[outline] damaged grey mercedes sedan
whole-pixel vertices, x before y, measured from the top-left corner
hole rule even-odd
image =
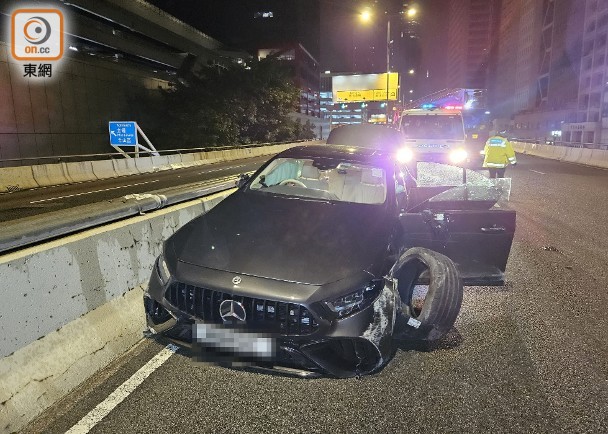
[[[515,228],[515,211],[494,206],[506,191],[481,175],[465,172],[447,186],[445,180],[461,169],[438,164],[414,183],[404,181],[403,170],[390,151],[330,145],[296,147],[276,155],[251,176],[240,179],[238,189],[201,217],[195,218],[167,239],[154,268],[144,300],[149,330],[175,340],[190,342],[207,354],[223,355],[262,367],[301,375],[318,374],[345,377],[371,373],[385,365],[394,352],[394,337],[426,341],[439,339],[452,328],[460,310],[464,285],[502,285]]]

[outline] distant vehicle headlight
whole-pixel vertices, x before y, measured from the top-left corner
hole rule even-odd
[[[326,302],[327,306],[338,315],[339,318],[343,318],[364,309],[373,303],[380,293],[383,287],[383,280],[376,280],[368,283],[364,288],[330,302]]]
[[[468,154],[466,150],[462,149],[457,149],[455,150],[450,152],[449,158],[452,163],[461,163],[467,159]]]
[[[163,255],[162,253],[158,258],[157,263],[157,271],[160,278],[162,284],[165,285],[167,284],[170,278],[170,272],[167,265]]]
[[[414,154],[412,150],[408,148],[402,148],[397,151],[396,157],[398,161],[402,163],[406,163],[412,161],[414,157]]]

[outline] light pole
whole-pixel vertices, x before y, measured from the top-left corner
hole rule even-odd
[[[402,16],[401,12],[397,14],[391,14],[387,12],[386,15],[387,19],[386,36],[386,103],[386,124],[389,125],[390,107],[389,102],[390,70],[391,48],[391,19],[393,15]],[[360,16],[361,22],[369,22],[372,18],[371,10],[368,8],[361,12]],[[408,19],[413,19],[417,14],[417,9],[413,7],[409,7],[405,13]],[[409,74],[413,74],[413,70],[411,70]]]
[[[390,15],[387,15],[387,39],[386,62],[386,119],[386,124],[388,127],[389,123],[390,108],[389,105],[389,89],[390,67],[390,27],[391,19]]]

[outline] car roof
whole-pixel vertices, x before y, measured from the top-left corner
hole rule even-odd
[[[298,158],[326,158],[343,159],[357,161],[375,161],[379,159],[383,160],[390,159],[391,153],[386,151],[370,148],[364,148],[351,146],[327,144],[325,145],[319,145],[297,146],[284,151],[277,155],[277,157]]]
[[[347,125],[334,128],[330,133],[327,140],[328,144],[344,145],[378,149],[385,149],[389,150],[398,148],[402,143],[402,136],[398,130],[383,125],[365,124],[357,124],[353,125]]]

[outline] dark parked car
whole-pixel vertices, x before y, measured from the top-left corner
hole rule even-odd
[[[330,133],[327,139],[326,143],[340,145],[353,146],[376,149],[381,149],[388,152],[399,149],[403,146],[404,140],[402,134],[397,129],[383,125],[367,124],[355,124],[351,125],[346,125],[334,128]]]
[[[318,373],[344,377],[374,372],[383,366],[393,354],[393,336],[417,340],[437,340],[451,329],[460,310],[463,285],[502,285],[515,227],[515,212],[493,207],[502,192],[486,178],[460,185],[459,168],[434,166],[416,187],[405,189],[392,152],[333,145],[296,147],[276,155],[248,179],[243,178],[238,189],[207,213],[186,224],[165,242],[163,254],[158,258],[144,299],[149,328],[177,340],[192,341],[207,354],[225,354],[260,365],[303,375]],[[453,185],[444,185],[453,174]]]

